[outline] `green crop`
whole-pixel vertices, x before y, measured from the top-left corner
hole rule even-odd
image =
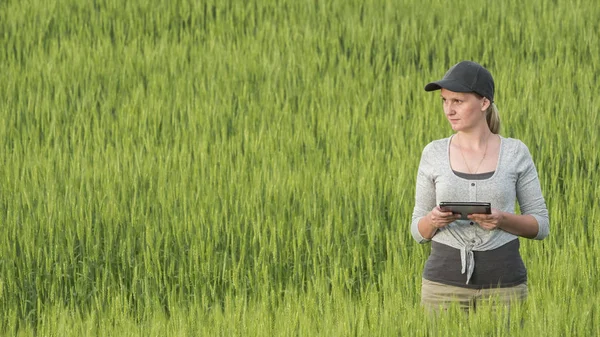
[[[260,0],[145,1],[5,0],[0,3],[0,333],[9,336],[216,336],[454,336],[600,336],[600,275],[599,150],[600,6],[587,1],[373,1]],[[503,136],[521,139],[531,149],[551,217],[551,235],[542,242],[521,239],[521,252],[529,273],[528,302],[498,312],[486,307],[467,315],[454,309],[436,318],[424,314],[419,304],[421,272],[430,249],[409,236],[416,172],[422,148],[430,141],[451,135],[437,94],[423,91],[425,83],[440,78],[449,66],[467,58],[484,64],[494,75]]]

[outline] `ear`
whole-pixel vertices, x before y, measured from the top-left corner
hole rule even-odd
[[[487,110],[491,104],[491,102],[488,98],[484,97],[483,97],[481,101],[481,110],[482,112]]]

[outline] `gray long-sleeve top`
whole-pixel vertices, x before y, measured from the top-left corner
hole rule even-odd
[[[451,168],[449,158],[449,149],[451,137],[430,142],[423,150],[417,176],[415,205],[412,217],[411,232],[414,239],[420,243],[429,242],[418,231],[418,221],[442,201],[475,201],[490,202],[492,207],[505,212],[515,213],[515,200],[519,203],[520,213],[532,215],[537,221],[539,229],[535,239],[541,240],[549,235],[549,220],[547,208],[542,193],[536,169],[527,146],[518,139],[500,137],[501,145],[497,167],[492,177],[482,180],[468,180],[455,175]],[[471,276],[474,268],[473,251],[482,251],[495,249],[518,237],[501,229],[487,230],[479,226],[469,226],[470,220],[457,220],[438,230],[431,240],[459,249],[461,253],[462,273],[467,273],[467,284]]]

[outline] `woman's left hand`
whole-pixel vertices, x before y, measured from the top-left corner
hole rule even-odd
[[[502,223],[504,216],[502,211],[493,208],[491,214],[471,214],[467,217],[471,220],[478,223],[481,227],[487,230],[492,230],[500,228],[500,224]]]

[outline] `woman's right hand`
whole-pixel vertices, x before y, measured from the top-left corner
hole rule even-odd
[[[450,212],[443,211],[438,205],[431,210],[428,215],[431,226],[437,229],[442,228],[446,226],[450,223],[460,218],[462,216],[459,214],[454,214]]]
[[[425,239],[430,240],[434,236],[438,229],[442,228],[446,226],[450,223],[460,218],[460,214],[454,214],[451,212],[446,212],[440,209],[438,205],[425,216],[418,222],[418,229],[421,235]]]

